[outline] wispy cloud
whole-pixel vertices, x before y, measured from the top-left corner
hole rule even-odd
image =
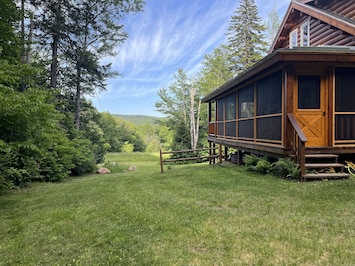
[[[228,21],[240,2],[234,0],[146,0],[146,7],[144,12],[127,17],[124,22],[129,37],[124,44],[117,48],[118,54],[112,61],[112,68],[124,76],[109,80],[108,90],[100,95],[104,104],[114,106],[108,100],[119,99],[126,97],[140,99],[157,98],[156,93],[158,89],[169,86],[173,78],[173,74],[177,72],[178,68],[182,68],[190,74],[194,74],[199,70],[204,56],[209,53],[220,44],[226,42],[226,33],[229,25]],[[274,1],[256,0],[259,9],[259,13],[265,20],[274,5]],[[278,0],[275,6],[280,10],[285,9],[291,0]],[[128,108],[126,113],[133,113]],[[283,14],[279,14],[281,19]]]

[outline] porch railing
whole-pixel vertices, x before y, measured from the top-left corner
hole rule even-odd
[[[305,150],[306,152],[305,146],[307,139],[299,125],[296,119],[292,113],[288,113],[287,116],[292,126],[292,134],[291,143],[293,154],[295,157],[296,163],[298,163],[300,167],[300,172],[301,178],[302,180],[306,170],[305,165]]]

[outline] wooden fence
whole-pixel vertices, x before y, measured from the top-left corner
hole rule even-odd
[[[160,159],[161,173],[165,172],[164,171],[163,167],[164,163],[172,162],[187,161],[197,160],[208,159],[210,164],[214,164],[217,158],[219,158],[219,161],[221,164],[222,160],[222,146],[218,146],[220,147],[200,148],[202,149],[189,150],[173,151],[169,151],[163,152],[160,148]],[[163,159],[163,155],[168,154],[181,154],[183,153],[187,154],[185,153],[191,154],[191,156],[185,158],[167,159]],[[199,156],[198,152],[200,152],[201,151],[209,151],[209,155],[207,156]],[[218,155],[216,151],[216,150],[218,150]]]

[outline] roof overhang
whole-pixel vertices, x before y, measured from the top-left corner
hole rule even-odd
[[[292,16],[297,10],[301,13],[315,18],[323,22],[335,27],[348,33],[351,35],[355,36],[355,24],[342,17],[323,10],[313,6],[305,3],[314,1],[303,1],[299,0],[299,1],[292,0],[286,12],[286,14],[282,22],[278,32],[270,48],[270,52],[271,52],[278,48],[277,45],[283,38],[285,34],[289,31],[289,25],[292,20]]]
[[[355,67],[355,48],[347,47],[339,47],[335,48],[331,47],[299,47],[291,49],[279,49],[270,54],[248,69],[233,79],[227,82],[217,89],[202,99],[202,102],[209,102],[218,98],[230,90],[238,87],[251,80],[260,73],[280,63],[309,62],[318,62],[341,63],[353,63]]]

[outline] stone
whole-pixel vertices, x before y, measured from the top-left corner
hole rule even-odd
[[[109,174],[112,172],[107,168],[102,167],[98,169],[97,172],[99,174]]]
[[[129,172],[136,171],[137,169],[137,167],[135,166],[131,166],[126,170]]]

